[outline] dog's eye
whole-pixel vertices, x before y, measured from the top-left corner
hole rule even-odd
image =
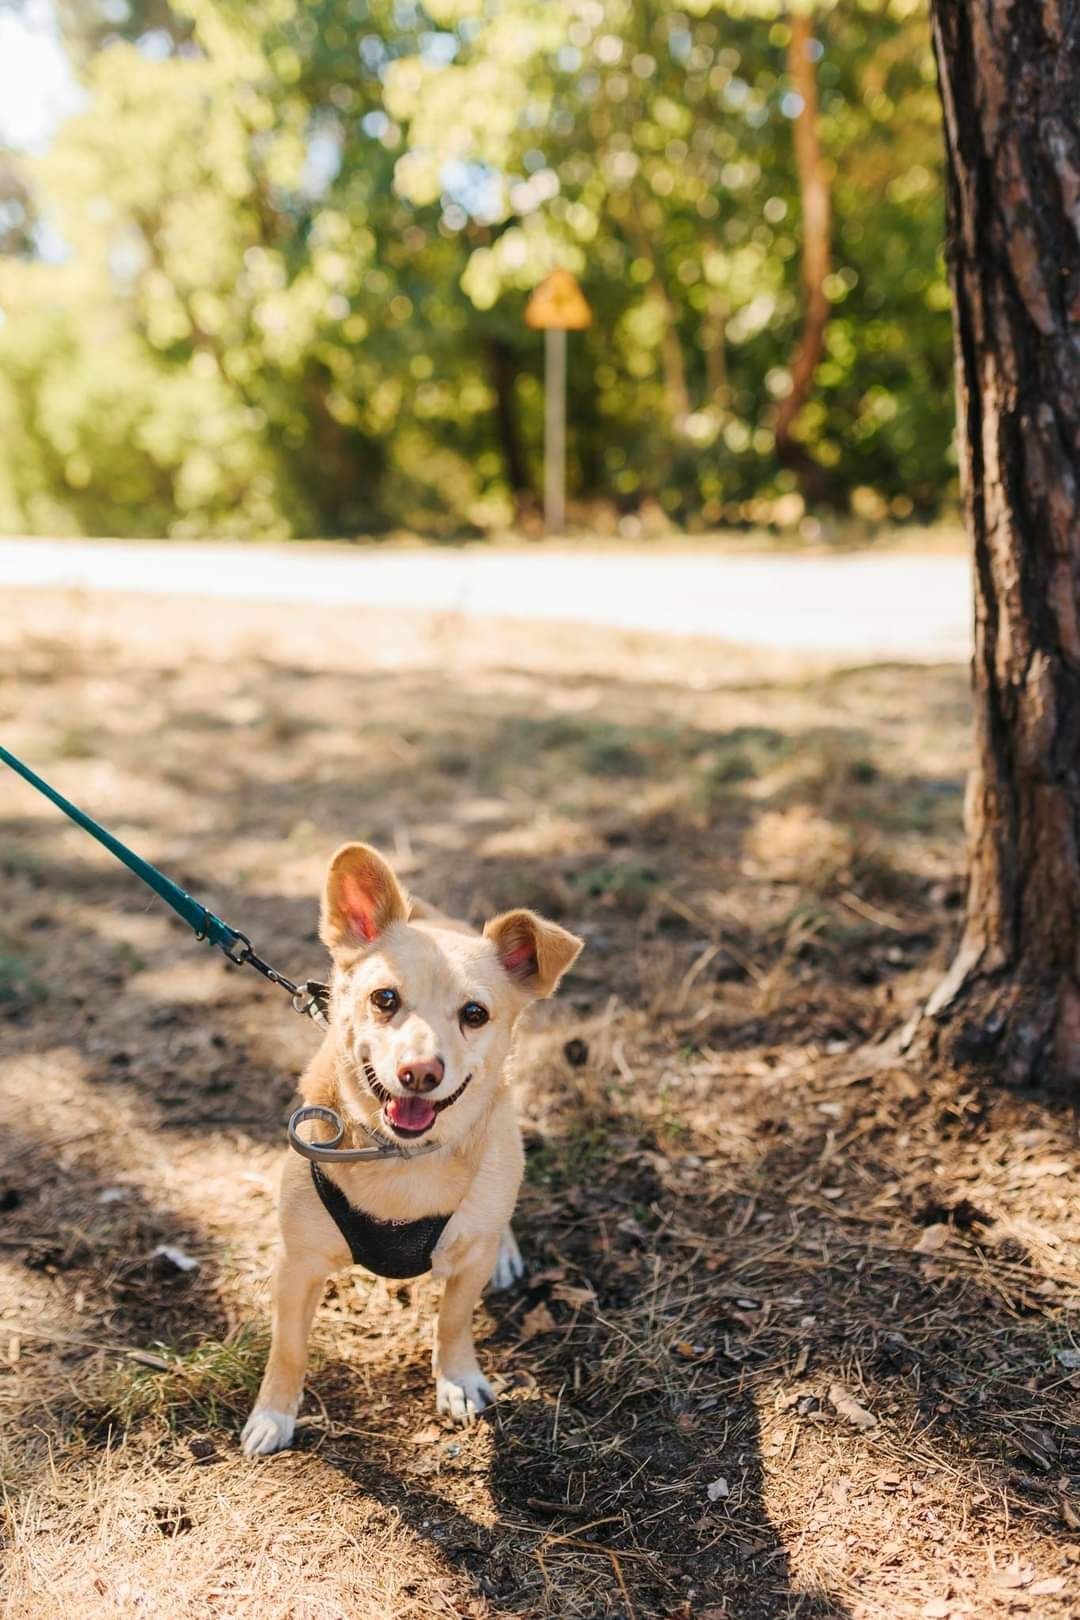
[[[373,992],[370,998],[371,1004],[380,1012],[388,1016],[395,1014],[401,1006],[401,997],[395,989],[388,987],[384,987]]]
[[[480,1028],[489,1021],[489,1013],[482,1005],[475,1001],[468,1001],[460,1010],[459,1016],[462,1024],[471,1028]]]

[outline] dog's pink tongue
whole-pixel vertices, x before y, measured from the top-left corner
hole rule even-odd
[[[417,1096],[393,1097],[386,1105],[387,1116],[392,1124],[402,1129],[413,1131],[420,1131],[429,1127],[434,1120],[436,1113],[434,1105],[425,1098]]]

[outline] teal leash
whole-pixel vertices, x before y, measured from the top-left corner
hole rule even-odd
[[[297,985],[270,965],[255,952],[248,936],[222,920],[152,864],[126,846],[86,812],[66,798],[17,757],[0,744],[0,759],[126,866],[192,928],[197,939],[206,940],[219,949],[236,965],[248,965],[291,995],[293,1008],[324,1029],[328,1028],[329,988],[325,983],[309,980]],[[343,1149],[339,1146],[344,1136],[345,1124],[334,1110],[319,1106],[303,1106],[294,1111],[287,1130],[291,1146],[300,1154],[313,1162],[333,1163],[415,1158],[438,1150],[438,1143],[427,1143],[411,1149],[387,1141],[363,1122],[355,1122],[371,1141],[370,1147]],[[327,1141],[312,1143],[299,1135],[299,1126],[314,1118],[333,1127],[335,1134]]]
[[[311,980],[296,984],[273,968],[256,953],[248,936],[226,923],[153,865],[124,844],[88,814],[59,792],[10,751],[0,745],[0,759],[104,847],[164,901],[193,931],[196,937],[222,950],[232,963],[252,967],[264,977],[289,992],[295,1010],[308,1016],[321,1027],[327,1027],[328,989],[326,985]]]

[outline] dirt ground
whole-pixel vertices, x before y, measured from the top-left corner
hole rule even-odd
[[[1080,1616],[1080,1345],[1076,1123],[1062,1101],[919,1071],[887,1043],[946,964],[962,907],[961,796],[969,744],[965,673],[958,668],[811,669],[703,644],[415,617],[10,592],[0,629],[0,732],[5,742],[251,937],[286,973],[319,976],[315,902],[327,854],[347,836],[383,846],[414,891],[476,919],[514,902],[540,907],[584,933],[589,947],[559,999],[533,1016],[517,1064],[529,1165],[517,1223],[531,1276],[480,1311],[480,1355],[503,1389],[497,1409],[469,1432],[435,1419],[427,1361],[433,1289],[343,1273],[327,1292],[296,1449],[266,1461],[243,1460],[236,1438],[262,1367],[275,1186],[293,1081],[316,1037],[279,992],[200,945],[103,852],[12,776],[0,780],[0,1394],[6,1618],[332,1620],[450,1616],[742,1620]],[[198,1262],[180,1270],[161,1245]]]

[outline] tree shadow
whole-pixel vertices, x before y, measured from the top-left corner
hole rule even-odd
[[[3,1327],[17,1351],[0,1371],[0,1387],[5,1413],[4,1458],[7,1490],[13,1503],[42,1475],[63,1465],[72,1434],[106,1447],[122,1426],[107,1396],[112,1371],[139,1372],[153,1346],[169,1345],[177,1354],[230,1333],[230,1314],[220,1287],[213,1235],[172,1203],[164,1190],[141,1182],[133,1171],[133,1154],[119,1149],[110,1132],[88,1114],[79,1132],[32,1130],[36,1105],[28,1100],[17,1113],[6,1100],[0,1168],[0,1273],[3,1277]]]
[[[863,1570],[889,1586],[886,1549],[932,1511],[947,1520],[950,1488],[981,1535],[1061,1539],[1055,1496],[1080,1470],[1057,1351],[1067,1335],[1065,1266],[1048,1238],[1068,1229],[1044,1200],[1076,1170],[1066,1106],[888,1066],[874,1042],[899,1023],[944,956],[957,919],[959,774],[948,748],[919,729],[944,726],[964,686],[962,673],[868,670],[805,689],[779,682],[730,688],[699,716],[685,690],[641,680],[541,679],[510,669],[448,681],[437,672],[323,678],[317,728],[294,726],[295,671],[268,660],[234,669],[240,697],[279,706],[224,733],[186,693],[174,733],[134,724],[114,737],[116,764],[148,789],[124,808],[129,827],[177,840],[176,876],[296,978],[320,972],[314,906],[325,855],[349,835],[385,842],[418,892],[470,916],[530,902],[582,928],[590,947],[557,1008],[535,1021],[522,1046],[530,1163],[520,1214],[534,1281],[484,1314],[482,1355],[507,1381],[507,1399],[476,1435],[412,1441],[430,1421],[430,1382],[413,1324],[386,1345],[385,1365],[334,1325],[301,1431],[302,1469],[391,1506],[475,1593],[512,1614],[682,1616],[710,1608],[733,1619],[849,1613]],[[279,993],[205,951],[109,866],[85,863],[49,822],[18,815],[0,826],[10,896],[0,944],[25,960],[28,977],[7,1002],[6,1044],[16,1065],[67,1047],[81,1055],[88,1108],[132,1122],[200,1174],[228,1134],[260,1166],[280,1135],[296,1073],[315,1040]],[[32,1223],[10,1227],[15,1249],[54,1266],[59,1309],[83,1289],[87,1317],[117,1340],[187,1342],[226,1333],[253,1300],[252,1230],[207,1202],[204,1222],[139,1178],[106,1137],[65,1163],[45,1131],[36,1141],[20,1109],[9,1141],[37,1179]],[[124,1266],[177,1236],[206,1258],[195,1279],[168,1290]],[[874,1427],[855,1427],[830,1398],[835,1384],[872,1414]],[[898,1583],[935,1555],[929,1532],[916,1555],[894,1553]],[[132,1203],[99,1206],[123,1163]],[[152,789],[181,792],[160,828]],[[1004,1170],[1036,1167],[1020,1200]],[[239,1253],[250,1268],[240,1284],[224,1275]]]
[[[471,1432],[447,1430],[419,1453],[405,1437],[371,1433],[381,1413],[396,1412],[409,1395],[430,1403],[430,1374],[420,1355],[382,1367],[365,1364],[359,1390],[355,1366],[336,1358],[323,1363],[316,1378],[324,1420],[298,1427],[296,1444],[361,1491],[396,1510],[414,1533],[428,1540],[504,1613],[625,1617],[709,1611],[771,1620],[799,1616],[838,1620],[850,1611],[823,1590],[797,1589],[790,1576],[785,1546],[764,1504],[757,1414],[752,1398],[735,1396],[725,1403],[722,1444],[710,1443],[709,1470],[728,1468],[731,1494],[711,1502],[707,1490],[696,1490],[687,1515],[686,1478],[701,1472],[701,1438],[655,1421],[656,1389],[631,1388],[614,1401],[587,1380],[574,1392],[556,1356],[535,1350],[522,1356],[513,1319],[523,1301],[489,1299],[487,1358],[502,1361],[509,1391]],[[462,1511],[455,1486],[463,1465],[471,1473],[470,1512]],[[525,1308],[547,1292],[525,1284]],[[363,1440],[349,1438],[354,1422],[363,1424]],[[482,1473],[484,1490],[478,1505],[476,1483]]]

